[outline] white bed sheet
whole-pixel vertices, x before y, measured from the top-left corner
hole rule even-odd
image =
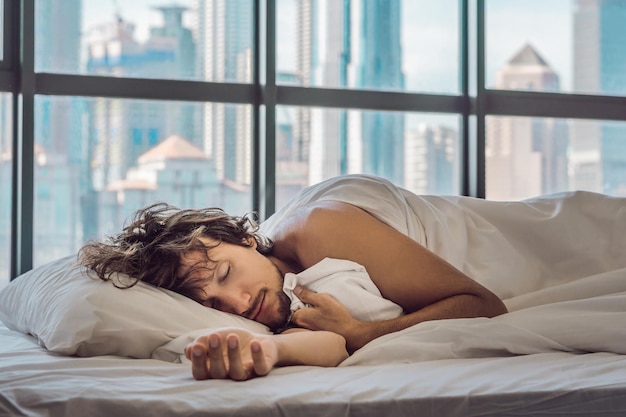
[[[576,354],[561,352],[495,358],[442,360],[372,365],[358,365],[335,368],[293,367],[276,369],[267,377],[245,382],[221,381],[196,381],[192,379],[187,365],[148,359],[131,359],[112,356],[86,358],[68,357],[48,352],[37,345],[33,338],[8,329],[0,324],[0,415],[23,416],[173,416],[180,415],[233,416],[415,416],[484,416],[557,415],[616,416],[626,415],[626,356],[610,353]]]

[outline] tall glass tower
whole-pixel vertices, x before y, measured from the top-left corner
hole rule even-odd
[[[568,188],[567,165],[567,151],[568,141],[566,127],[562,120],[549,118],[535,118],[502,116],[487,118],[487,133],[485,153],[486,159],[486,186],[488,199],[515,200],[558,191]],[[556,92],[560,90],[559,76],[531,44],[526,44],[497,72],[496,89]]]
[[[358,65],[357,87],[364,89],[379,89],[400,91],[404,90],[404,79],[401,67],[402,63],[400,37],[401,17],[401,0],[361,0],[361,10],[359,34],[360,42]],[[365,111],[362,115],[361,126],[363,153],[362,172],[382,176],[399,184],[403,184],[404,176],[404,115],[398,114]]]
[[[400,38],[401,16],[401,0],[303,0],[308,4],[308,8],[301,7],[299,17],[307,16],[315,23],[308,27],[309,34],[301,34],[299,38],[308,39],[311,46],[303,50],[313,56],[307,61],[298,61],[313,66],[312,79],[314,85],[332,88],[351,88],[396,91],[404,90],[404,78],[401,67],[402,63]],[[404,116],[400,114],[364,111],[346,111],[342,109],[312,109],[310,119],[310,130],[309,181],[316,182],[334,175],[358,172],[380,175],[402,185],[404,178]],[[303,68],[299,67],[299,73],[304,74]]]
[[[35,136],[34,201],[35,207],[34,230],[34,263],[39,264],[57,258],[77,249],[83,236],[91,236],[90,227],[78,221],[81,217],[89,187],[84,175],[86,166],[83,156],[85,149],[84,133],[86,110],[81,99],[73,97],[37,95],[34,102],[35,122]],[[77,73],[80,69],[80,55],[82,0],[72,0],[65,2],[55,2],[51,0],[35,1],[35,71],[43,72]]]
[[[231,82],[248,83],[252,81],[253,13],[252,0],[195,0],[193,8],[197,11],[197,20],[195,24],[198,40],[197,47],[198,73],[203,80],[217,82]],[[251,109],[233,104],[207,103],[203,111],[204,151],[214,160],[218,178],[242,186],[251,184],[251,131]]]
[[[626,17],[626,6],[622,0],[577,0],[574,15],[574,88],[576,92],[613,95],[626,95],[626,32],[623,28]],[[614,123],[574,122],[572,132],[572,156],[574,167],[573,185],[577,188],[600,190],[606,193],[626,196],[626,142],[622,130]]]

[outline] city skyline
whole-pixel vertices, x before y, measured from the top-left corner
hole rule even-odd
[[[315,19],[315,27],[311,33],[319,33],[323,35],[319,40],[315,36],[307,35],[309,40],[305,42],[311,42],[312,47],[317,53],[313,60],[309,62],[313,72],[306,76],[311,78],[313,85],[329,86],[333,87],[336,86],[342,88],[348,87],[367,88],[377,87],[381,85],[386,85],[389,77],[373,82],[363,82],[364,78],[357,72],[362,72],[364,69],[371,68],[375,65],[373,60],[371,64],[366,64],[359,67],[358,59],[350,58],[345,64],[338,61],[334,62],[332,57],[328,63],[325,63],[332,54],[347,54],[346,56],[351,57],[361,53],[360,59],[367,59],[367,54],[364,54],[363,51],[374,51],[370,54],[377,59],[379,59],[376,44],[372,47],[359,47],[360,43],[365,42],[367,38],[362,35],[358,42],[351,40],[358,38],[347,31],[344,35],[341,31],[342,24],[342,13],[340,11],[344,4],[351,4],[350,8],[346,10],[345,14],[351,13],[350,19],[357,18],[356,23],[358,27],[358,14],[365,12],[359,8],[368,3],[370,8],[374,5],[379,8],[378,3],[358,2],[357,1],[340,3],[336,2],[326,2],[322,0],[309,0],[296,2],[284,0],[278,0],[277,5],[277,10],[282,11],[288,11],[290,6],[295,4],[300,5],[310,3],[315,5],[313,9],[315,13],[311,19]],[[329,166],[322,168],[320,172],[328,173],[328,171],[338,174],[349,172],[359,171],[365,166],[369,164],[365,171],[380,175],[384,173],[373,166],[378,165],[380,161],[382,167],[386,165],[389,167],[402,165],[402,161],[397,160],[393,163],[384,162],[387,160],[379,156],[373,161],[374,165],[370,162],[366,163],[367,155],[362,152],[367,152],[368,147],[372,147],[369,140],[366,140],[366,137],[369,132],[375,132],[376,130],[373,125],[371,128],[357,129],[353,134],[361,135],[363,139],[362,145],[357,146],[363,154],[363,160],[356,163],[355,168],[348,167],[349,161],[356,161],[351,151],[349,155],[347,148],[350,143],[354,143],[355,141],[347,137],[340,138],[338,143],[330,146],[317,144],[317,152],[321,149],[325,150],[323,158],[328,158],[328,153],[335,155],[335,159],[338,159],[342,165],[339,169],[335,169]],[[219,140],[221,128],[210,134],[205,134],[205,141],[217,143],[217,145],[205,146],[207,154],[211,156],[216,151],[223,152],[214,159],[221,179],[224,175],[224,167],[227,165],[222,165],[226,154],[235,155],[240,151],[234,149],[231,151],[227,151],[226,147],[230,146],[228,141],[223,141]],[[240,58],[234,55],[230,58],[226,55],[220,59],[225,60],[225,73],[228,78],[216,78],[215,75],[220,73],[213,70],[207,72],[201,69],[199,74],[203,79],[219,81],[223,80],[238,81],[244,81],[249,78],[249,74],[242,78],[234,73],[230,76],[227,75],[228,71],[236,71],[239,75],[239,71],[237,68],[240,64]],[[206,104],[207,108],[214,108],[210,112],[215,113],[208,119],[213,126],[222,126],[226,127],[226,120],[236,120],[237,116],[233,112],[233,116],[225,116],[230,111],[227,106],[222,110],[219,109],[224,105],[216,104]],[[216,9],[216,12],[223,9],[227,11],[225,16],[229,15],[228,9],[225,9],[224,6],[233,7],[232,17],[240,20],[242,15],[249,15],[249,9],[252,4],[250,1],[243,0],[236,2],[228,2]],[[487,2],[487,27],[491,27],[490,19],[494,20],[494,14],[496,17],[499,13],[508,11],[517,8],[515,0],[507,3],[508,7],[504,8],[501,3],[495,2]],[[339,114],[344,114],[339,116],[344,121],[340,121],[341,125],[330,130],[336,132],[340,135],[344,135],[348,125],[353,127],[356,126],[354,121],[349,121],[350,115],[356,115],[357,119],[361,119],[366,112],[355,112],[351,111],[347,113],[348,117],[346,119],[346,114],[344,110],[338,109]],[[193,22],[203,21],[206,19],[198,19],[198,14],[203,17],[205,12],[198,9],[199,5],[205,4],[222,4],[216,0],[211,2],[197,1],[191,2],[188,14],[196,14],[195,18],[187,19],[193,27]],[[398,68],[400,68],[399,73],[403,80],[401,84],[390,85],[385,88],[398,89],[403,89],[406,79],[404,72],[405,67],[403,63],[405,60],[406,52],[404,52],[402,57],[399,61]],[[302,75],[307,69],[302,69],[302,53],[298,48],[307,48],[306,44],[301,43],[296,50],[297,60],[300,66],[295,69],[296,76],[303,82]],[[407,117],[402,115],[402,120],[406,117],[407,123],[407,132],[418,128],[430,116],[424,116],[422,121],[417,121],[416,117]],[[310,138],[306,138],[306,130],[296,126],[294,129],[299,132],[300,136],[296,135],[296,140],[304,141],[300,146],[307,147],[310,142]],[[239,26],[236,30],[229,30],[231,40],[235,34],[242,31],[242,26],[247,27],[251,26],[251,21],[249,20],[242,25],[238,20]],[[203,36],[201,26],[194,26],[195,39],[202,43]],[[335,79],[335,75],[330,77],[327,75],[332,73],[338,65],[343,66],[340,70],[340,77],[343,81]],[[572,5],[577,4],[575,1],[564,1],[560,2],[560,7],[568,10]],[[249,51],[251,47],[251,43],[245,36],[243,38],[245,42],[243,51]],[[125,13],[122,9],[118,7],[114,7],[112,11],[118,15],[118,18]],[[385,22],[387,28],[392,27],[397,29],[400,25],[396,22]],[[392,174],[390,170],[384,176],[392,177],[395,181],[399,182],[399,178],[396,174]],[[310,177],[308,182],[314,182],[323,179],[323,177]],[[249,178],[250,173],[239,177],[238,182],[246,181],[245,178]],[[403,16],[408,15],[416,8],[408,8],[408,13],[395,12]],[[511,88],[510,86],[506,87],[496,81],[494,88]],[[400,42],[399,52],[405,49],[402,45],[401,34],[396,42]],[[327,126],[327,123],[320,120],[313,125]],[[404,148],[399,143],[390,148],[398,150]],[[90,0],[85,0],[86,10],[91,10],[90,5]],[[381,156],[385,153],[385,149],[381,148],[376,153]],[[198,49],[201,56],[205,46],[199,45]],[[388,48],[381,48],[380,51],[393,51],[394,47]],[[291,19],[292,22],[303,22],[302,18],[298,17],[297,19]],[[230,165],[231,168],[239,165],[237,157],[234,163]],[[246,149],[250,146],[241,145],[237,145],[238,149]],[[330,24],[325,20],[330,19],[339,19],[335,22]],[[397,137],[402,138],[403,133],[391,135],[391,137]],[[158,30],[158,26],[154,26],[150,28],[151,32]],[[287,39],[298,39],[298,35],[291,37],[283,37]],[[231,47],[221,49],[228,52],[234,43],[230,42]],[[321,59],[321,63],[314,67],[311,65]],[[135,26],[134,22],[124,19],[131,26]],[[280,25],[281,16],[284,14],[279,11],[278,16]],[[338,48],[336,51],[332,50],[329,52],[326,48]],[[408,3],[399,1],[397,4],[407,5]],[[297,34],[302,33],[303,29],[299,27]],[[196,138],[194,134],[185,136],[191,136],[192,141]],[[332,28],[339,28],[340,30],[334,33]],[[381,27],[382,33],[390,32]],[[553,10],[556,10],[555,7],[556,2],[552,2]],[[136,11],[139,3],[133,3]],[[331,7],[336,8],[337,10],[326,11]],[[383,61],[393,62],[388,57]],[[346,43],[345,39],[348,39],[348,46],[346,50]],[[569,15],[572,13],[561,13],[561,15]],[[426,10],[425,3],[420,5]],[[333,151],[333,147],[338,147],[337,151]],[[326,110],[325,113],[327,114],[333,110]],[[232,23],[227,23],[227,25],[234,27]],[[201,66],[202,64],[202,59],[198,59]],[[565,91],[561,88],[554,91]],[[532,45],[535,49],[539,48],[536,45]],[[443,2],[437,2],[440,7]],[[155,11],[160,8],[152,7]],[[152,3],[153,7],[159,3]],[[110,4],[115,5],[116,3],[112,1]],[[415,1],[409,4],[416,5]],[[549,91],[542,88],[540,91]],[[233,4],[237,4],[235,10]],[[357,9],[357,15],[353,15]],[[210,47],[216,50],[220,48]],[[300,111],[309,112],[306,109]],[[385,131],[389,131],[390,128],[386,128]],[[234,137],[232,133],[227,135]],[[376,42],[380,42],[380,35],[379,38]],[[328,133],[323,136],[329,137]],[[331,133],[330,138],[335,136]],[[150,39],[142,41],[145,43]],[[247,160],[248,156],[242,159]],[[555,74],[559,71],[555,69]],[[379,118],[381,116],[371,116]],[[309,151],[304,151],[304,153],[309,153]],[[393,3],[384,3],[386,5]],[[326,27],[328,29],[319,29]],[[609,93],[611,91],[602,91]],[[572,20],[571,16],[568,21]],[[354,60],[357,64],[352,63]],[[134,32],[132,35],[136,37]],[[330,81],[330,85],[326,84]],[[311,123],[310,119],[307,123]],[[128,7],[128,4],[123,5]],[[320,80],[323,80],[320,85]],[[416,54],[410,54],[410,56]],[[546,64],[552,67],[552,65]],[[336,37],[337,41],[334,40]],[[281,73],[279,68],[279,73]],[[119,75],[124,75],[120,73]],[[302,151],[297,151],[301,153]]]
[[[218,205],[236,214],[250,211],[252,164],[252,105],[54,96],[35,96],[35,264],[74,252],[87,239],[116,231],[131,212],[157,198],[183,205]],[[36,71],[79,73],[128,77],[193,78],[219,82],[251,82],[251,0],[192,0],[195,13],[183,12],[181,7],[163,7],[153,12],[169,17],[151,20],[147,39],[132,29],[136,22],[125,12],[149,1],[122,4],[121,19],[99,15],[111,28],[99,39],[92,30],[86,39],[85,18],[80,19],[80,3],[89,4],[92,0],[69,0],[56,9],[51,1],[38,3],[37,14],[42,18],[36,28]],[[359,172],[383,176],[419,194],[457,194],[460,189],[460,115],[375,111],[278,105],[276,109],[276,208],[281,206],[303,187],[334,175]],[[277,68],[277,83],[337,88],[384,88],[398,92],[416,86],[414,70],[423,75],[440,69],[444,75],[432,78],[431,91],[458,94],[458,56],[451,57],[450,35],[438,45],[446,50],[443,66],[426,51],[421,63],[414,60],[421,46],[406,46],[407,30],[402,28],[414,9],[402,10],[407,1],[388,2],[367,11],[360,0],[344,1],[301,0],[288,20],[279,16],[279,22],[299,22],[289,38],[295,45],[292,57]],[[626,193],[620,177],[626,168],[623,131],[603,122],[572,123],[566,120],[501,117],[487,116],[487,196],[491,198],[519,198],[576,187]],[[543,52],[553,47],[541,40],[508,47],[506,58],[494,75],[494,88],[558,92],[567,91],[557,63],[568,55],[569,78],[576,58],[589,65],[586,78],[576,77],[569,83],[590,93],[607,78],[618,88],[600,92],[623,94],[616,67],[604,67],[587,56],[571,56],[571,51],[553,57]],[[165,144],[186,147],[188,143],[203,152],[190,160],[163,152],[161,160],[144,156]],[[601,44],[582,34],[564,42],[588,42],[583,50],[606,56]],[[493,178],[508,175],[509,184],[499,183],[499,189],[519,193],[494,195]],[[501,3],[488,1],[487,19],[493,19]],[[11,159],[2,161],[3,182],[10,178]],[[443,1],[424,12],[431,17],[441,14]],[[493,152],[506,147],[518,149],[514,155]],[[10,106],[8,94],[0,104],[3,115]],[[10,149],[9,134],[0,144],[0,150]],[[568,5],[568,22],[580,16]],[[574,128],[571,138],[562,130],[565,124]],[[616,28],[606,23],[606,38]],[[507,70],[511,77],[508,82],[500,82]],[[438,91],[437,83],[445,81],[447,86]],[[487,40],[487,50],[499,51]],[[424,24],[422,35],[433,25]]]
[[[548,2],[537,0],[507,0],[507,2],[487,1],[487,18],[488,30],[495,35],[487,38],[487,50],[488,56],[486,74],[487,85],[495,85],[496,74],[514,53],[527,43],[533,44],[560,76],[563,91],[570,91],[572,87],[572,20],[573,0],[552,0]],[[419,70],[428,75],[428,85],[434,85],[433,89],[448,92],[450,88],[449,81],[457,79],[457,69],[448,66],[449,58],[429,60],[425,62],[417,62],[424,51],[422,46],[409,41],[421,37],[428,39],[445,39],[447,43],[458,42],[457,36],[449,36],[450,29],[458,29],[441,24],[451,12],[456,13],[457,0],[450,0],[433,2],[429,0],[402,0],[402,12],[403,48],[407,51],[406,44],[412,44],[403,58],[403,71],[408,74],[408,90],[414,90],[412,74]],[[149,35],[149,26],[162,24],[161,16],[153,7],[173,3],[168,0],[135,0],[131,2],[118,1],[118,10],[125,19],[137,25],[136,33],[138,41],[145,41]],[[108,18],[112,20],[116,13],[115,1],[84,0],[82,30],[86,31],[90,27]],[[277,0],[277,27],[282,28],[281,32],[295,33],[295,0]],[[288,51],[295,51],[295,37],[280,37],[280,43],[285,45],[283,54],[277,54],[277,70],[285,72],[296,71],[296,62]],[[178,0],[174,3],[191,6],[194,0]],[[187,28],[191,25],[192,16],[184,16]],[[443,50],[457,49],[449,46]]]

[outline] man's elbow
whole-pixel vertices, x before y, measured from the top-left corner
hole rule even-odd
[[[488,293],[488,294],[482,297],[483,303],[484,312],[482,316],[490,318],[498,316],[507,313],[508,309],[501,299],[492,293]]]

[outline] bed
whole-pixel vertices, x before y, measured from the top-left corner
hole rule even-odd
[[[420,232],[434,237],[449,232],[458,238],[461,224],[466,237],[455,241],[455,254],[462,245],[467,258],[475,258],[470,249],[480,248],[486,255],[477,264],[461,260],[456,265],[469,272],[488,269],[498,272],[498,283],[487,273],[480,274],[486,286],[493,288],[504,300],[510,312],[495,318],[456,319],[427,322],[375,339],[333,369],[304,366],[276,368],[266,377],[243,382],[220,380],[194,381],[181,348],[196,336],[217,327],[239,326],[258,332],[268,332],[260,324],[203,307],[175,293],[141,284],[125,291],[98,280],[76,265],[75,255],[35,269],[16,279],[0,293],[0,415],[49,416],[192,416],[339,416],[486,416],[567,416],[626,416],[626,200],[589,193],[564,193],[510,206],[505,203],[489,204],[458,197],[432,197],[416,201],[404,191],[385,183],[383,192],[397,194],[371,197],[379,205],[397,198],[414,209],[427,207],[435,217],[445,211],[448,222],[427,221],[429,214],[420,213]],[[516,223],[523,214],[535,227],[559,238],[546,241],[496,214],[504,207]],[[506,255],[510,245],[541,273],[531,274]],[[538,251],[551,269],[539,268],[541,261],[528,261],[522,242]],[[567,248],[579,249],[584,238],[585,249],[578,258],[564,254]],[[555,233],[554,224],[563,223],[566,233]],[[508,246],[494,240],[494,233],[507,239]],[[486,229],[491,235],[488,242],[479,241]],[[440,245],[442,240],[432,239],[425,245]],[[444,255],[451,248],[439,248]]]
[[[268,377],[240,383],[229,381],[192,381],[187,366],[153,359],[131,359],[114,356],[81,358],[58,355],[39,347],[31,337],[1,327],[0,368],[0,414],[12,416],[188,416],[192,415],[223,416],[481,416],[489,415],[508,416],[620,416],[626,414],[626,357],[609,353],[578,354],[563,352],[541,353],[531,355],[472,359],[448,359],[407,363],[394,362],[374,365],[357,365],[334,368],[297,367],[276,369]]]

